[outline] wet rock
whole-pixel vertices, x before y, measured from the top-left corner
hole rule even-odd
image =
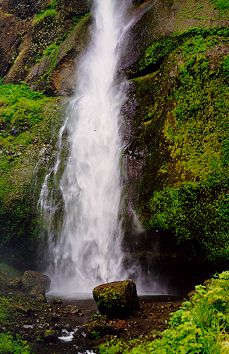
[[[48,0],[41,0],[37,1],[29,0],[6,0],[8,1],[3,1],[3,8],[7,11],[14,14],[18,17],[22,19],[26,19],[32,17],[35,13],[40,11],[48,4]]]
[[[29,294],[34,297],[40,302],[46,302],[47,300],[46,301],[45,291],[43,287],[38,285],[36,286],[31,290]]]
[[[101,318],[87,323],[84,327],[79,330],[79,332],[82,336],[87,335],[85,336],[91,339],[97,339],[106,335],[117,335],[121,333],[123,331],[119,328],[117,328],[117,326],[113,323],[105,318]]]
[[[106,315],[113,318],[118,318],[127,317],[134,313],[137,310],[139,310],[139,303],[137,295],[136,287],[135,283],[131,280],[127,280],[125,281],[119,281],[100,285],[93,290],[93,296],[96,303],[101,314]]]
[[[56,332],[52,329],[46,329],[45,331],[44,329],[43,335],[44,341],[47,342],[56,342],[58,340],[58,336]]]
[[[70,14],[73,13],[75,14],[73,15],[81,15],[90,11],[90,2],[92,1],[78,0],[59,0],[58,7],[60,9],[62,9]]]
[[[29,308],[22,305],[15,305],[14,308],[14,310],[18,312],[18,313],[25,314],[31,317],[35,316],[34,315],[34,311],[29,307]]]
[[[65,307],[62,311],[64,314],[79,314],[80,311],[79,311],[78,307],[71,305],[69,305]]]
[[[22,277],[22,282],[23,286],[25,289],[30,291],[37,286],[38,286],[46,291],[49,289],[51,282],[50,278],[48,276],[38,272],[29,270],[27,271],[25,271]]]
[[[17,277],[10,279],[8,283],[7,284],[8,287],[13,290],[20,290],[22,286],[21,278]]]
[[[24,273],[22,277],[22,282],[24,290],[34,297],[39,301],[45,302],[46,300],[45,296],[45,292],[49,289],[51,282],[50,278],[47,276],[41,273],[29,270]]]
[[[59,298],[55,298],[52,300],[52,304],[56,305],[61,304],[64,302]]]

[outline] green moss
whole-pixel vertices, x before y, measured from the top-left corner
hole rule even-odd
[[[1,84],[0,87],[0,129],[1,127],[0,136],[1,141],[0,142],[2,148],[3,146],[2,140],[5,136],[9,140],[10,138],[8,134],[17,135],[30,127],[42,119],[42,107],[50,100],[39,92],[35,92],[31,90],[28,86],[23,84],[19,85],[10,85],[12,84],[5,85]]]
[[[36,81],[36,85],[43,87],[45,84],[46,89],[50,84],[52,75],[58,64],[60,55],[62,51],[66,51],[63,47],[65,40],[68,42],[68,38],[72,35],[73,32],[81,31],[82,27],[87,23],[90,16],[88,13],[84,15],[80,15],[76,16],[72,19],[72,25],[69,29],[64,31],[64,33],[60,33],[60,35],[56,37],[55,42],[53,42],[49,45],[42,51],[38,52],[36,56],[36,62],[39,63],[43,61],[41,65],[43,73],[40,74]],[[63,55],[66,55],[72,48],[71,46],[67,45],[67,52]]]
[[[106,288],[99,292],[94,291],[96,292],[93,293],[96,303],[97,301],[98,306],[103,305],[101,306],[109,308],[115,305],[114,304],[114,303],[119,302],[122,298],[119,289],[115,289],[110,287],[106,287]]]
[[[169,53],[184,43],[183,51],[189,52],[192,51],[200,52],[205,50],[209,47],[214,46],[218,41],[217,36],[228,37],[229,33],[229,29],[224,27],[220,28],[200,28],[189,28],[187,31],[179,33],[174,33],[171,37],[163,38],[155,43],[151,46],[147,48],[142,59],[140,60],[138,66],[140,72],[145,69],[149,66],[156,64],[169,55]],[[187,42],[189,38],[192,43]]]
[[[210,0],[216,7],[217,8],[221,10],[224,10],[229,9],[229,0]]]
[[[228,78],[229,76],[229,54],[225,56],[222,67],[224,75]]]
[[[41,78],[42,80],[46,78],[46,77],[50,77],[50,76],[55,68],[57,64],[57,60],[59,53],[59,44],[55,43],[53,43],[44,50],[43,55],[43,56],[47,56],[51,58],[51,61],[47,71],[43,74]]]
[[[167,55],[175,48],[177,43],[176,42],[173,38],[166,38],[159,41],[157,42],[151,46],[146,50],[144,58],[139,62],[139,69],[140,71],[144,69],[148,66],[154,64],[155,64]]]
[[[33,25],[37,25],[37,24],[42,22],[43,21],[48,18],[53,18],[57,16],[58,14],[57,10],[54,8],[48,8],[35,15],[34,19],[33,20]]]

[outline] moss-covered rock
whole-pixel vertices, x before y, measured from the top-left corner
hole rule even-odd
[[[62,1],[43,1],[38,4],[31,4],[27,0],[13,7],[5,0],[4,0],[0,14],[0,18],[3,24],[0,29],[0,33],[3,40],[0,46],[0,56],[2,60],[2,65],[0,71],[4,77],[4,83],[17,83],[21,81],[27,82],[35,89],[41,90],[49,94],[66,93],[73,87],[73,79],[68,84],[68,80],[73,77],[72,73],[75,66],[75,62],[82,52],[87,42],[87,38],[89,17],[84,15],[89,11],[88,3],[82,2],[76,2],[67,5]],[[64,88],[68,85],[68,89]]]
[[[135,311],[139,309],[139,304],[137,295],[136,286],[134,282],[130,280],[124,281],[119,281],[100,285],[93,290],[93,296],[95,300],[99,310],[102,314],[111,317],[116,317],[116,318],[128,316]]]
[[[71,93],[75,85],[75,76],[72,74],[76,64],[85,46],[88,36],[88,25],[91,18],[87,15],[79,18],[77,22],[64,36],[60,37],[55,41],[51,41],[51,43],[41,54],[34,66],[31,67],[25,80],[28,83],[37,89],[45,91],[49,88],[49,90],[62,95]]]
[[[181,33],[195,27],[204,28],[210,28],[215,27],[228,26],[229,10],[228,8],[219,8],[214,1],[204,0],[197,1],[195,0],[158,0],[154,1],[151,0],[143,2],[139,1],[134,14],[134,20],[127,34],[127,38],[123,46],[123,56],[121,62],[121,66],[130,76],[135,74],[138,70],[138,62],[144,55],[147,48],[159,40],[167,37],[175,33]]]

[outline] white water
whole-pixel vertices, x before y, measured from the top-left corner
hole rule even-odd
[[[120,125],[121,108],[125,99],[124,87],[117,75],[117,67],[120,55],[121,44],[128,26],[126,20],[126,11],[128,7],[128,0],[95,0],[93,12],[94,18],[91,42],[78,67],[76,93],[70,104],[69,113],[59,135],[59,148],[55,164],[46,177],[42,189],[39,202],[47,229],[49,248],[48,252],[49,260],[48,274],[52,277],[52,291],[67,295],[74,292],[90,292],[92,288],[100,283],[121,279],[126,277],[122,264],[123,256],[121,248],[122,234],[121,205],[122,185],[120,173],[121,142],[119,129]],[[64,206],[64,217],[59,231],[55,220],[59,206],[55,201],[55,192],[49,187],[51,177],[55,187],[60,189]],[[69,155],[65,169],[58,186],[58,175],[60,168],[64,133],[68,134]]]

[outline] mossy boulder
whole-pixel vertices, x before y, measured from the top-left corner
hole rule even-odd
[[[93,290],[93,296],[96,303],[101,314],[106,315],[113,318],[119,318],[126,317],[130,315],[139,309],[139,303],[137,295],[136,287],[135,283],[131,280],[127,280],[125,281],[118,281],[101,285],[97,287]]]

